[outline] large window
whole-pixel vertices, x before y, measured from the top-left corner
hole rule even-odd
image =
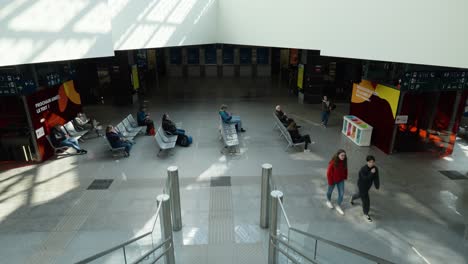
[[[223,48],[223,64],[234,64],[234,48],[232,46],[228,46],[226,44]]]
[[[170,51],[170,64],[176,64],[180,65],[182,62],[182,52],[181,48],[171,48]]]
[[[269,64],[269,48],[257,48],[257,64]]]
[[[240,48],[240,64],[251,64],[252,62],[252,49],[250,48]]]
[[[198,47],[196,48],[188,48],[187,51],[187,63],[190,64],[199,64],[199,49]]]

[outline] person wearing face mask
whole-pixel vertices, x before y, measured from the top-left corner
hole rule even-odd
[[[341,204],[343,200],[344,192],[344,184],[348,177],[347,160],[346,152],[342,149],[339,149],[330,161],[327,170],[327,179],[328,183],[327,200],[326,205],[332,210],[334,207],[332,203],[331,198],[333,191],[336,185],[338,192],[338,197],[337,204],[335,207],[336,210],[339,214],[344,215],[344,213],[341,207]]]
[[[369,191],[373,184],[378,191],[380,184],[378,168],[375,165],[375,160],[374,156],[370,155],[366,157],[367,164],[360,169],[359,174],[358,182],[357,183],[359,191],[352,196],[350,201],[351,205],[354,205],[354,200],[358,199],[362,199],[362,205],[364,217],[368,222],[372,222],[370,215],[369,217],[370,203]]]

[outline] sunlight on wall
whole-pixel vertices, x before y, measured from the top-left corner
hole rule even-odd
[[[97,42],[97,37],[93,37],[91,38],[84,38],[78,39],[74,38],[70,39],[57,39],[39,54],[33,61],[57,61],[70,56],[71,53],[78,58],[83,57],[93,46]]]
[[[78,21],[73,27],[73,31],[77,32],[96,33],[106,33],[111,31],[111,25],[110,20],[108,14],[108,7],[106,3],[102,2],[92,8],[92,10],[84,15],[83,18]]]
[[[185,19],[197,1],[198,0],[182,0],[176,8],[168,19],[167,22],[177,24],[181,24]]]
[[[176,27],[172,26],[168,26],[164,25],[166,26],[161,26],[159,29],[152,37],[145,46],[146,47],[160,47],[166,45],[169,39],[176,30]]]
[[[213,0],[209,0],[209,1],[202,10],[196,19],[195,19],[193,24],[197,24],[202,17],[203,17],[206,12],[211,6],[215,1]]]
[[[44,47],[45,41],[43,40],[23,39],[0,38],[0,56],[1,60],[0,65],[12,65],[21,62],[25,61]]]
[[[146,24],[141,24],[135,27],[134,29],[130,31],[130,34],[125,37],[121,38],[124,42],[120,45],[119,44],[119,48],[129,47],[133,47],[137,46],[141,43],[147,43],[150,39],[155,33],[158,27],[158,25]]]
[[[149,12],[145,19],[145,20],[155,22],[164,22],[166,18],[172,11],[177,4],[179,2],[175,0],[160,0],[156,6]]]
[[[16,0],[18,1],[11,2],[5,6],[1,7],[0,12],[0,20],[11,14],[24,4],[24,3],[28,1],[29,0]]]
[[[115,18],[118,14],[119,15],[122,10],[126,7],[130,0],[108,0],[108,6],[110,9],[111,18]]]
[[[80,0],[70,1],[42,0],[38,1],[31,1],[33,3],[29,8],[13,18],[8,25],[11,30],[17,31],[40,32],[58,32],[64,29],[64,27],[88,5],[89,1]]]

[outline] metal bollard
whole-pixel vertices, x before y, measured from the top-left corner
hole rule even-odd
[[[268,228],[269,215],[270,197],[270,178],[272,174],[272,165],[267,163],[266,163],[262,165],[261,191],[261,197],[260,218],[260,227],[263,228]]]
[[[163,246],[164,250],[168,250],[165,256],[165,264],[175,264],[174,247],[172,235],[171,211],[170,204],[170,196],[167,194],[162,194],[157,196],[158,207],[160,202],[162,203],[159,216],[160,220],[162,240],[171,239]]]
[[[181,209],[180,197],[179,184],[178,167],[176,166],[170,166],[167,170],[168,175],[168,179],[171,201],[171,206],[173,231],[177,231],[181,230],[182,226]]]
[[[281,191],[277,190],[273,190],[271,193],[271,202],[270,213],[269,234],[270,232],[269,239],[269,245],[268,264],[276,264],[279,256],[278,251],[275,246],[272,245],[274,242],[277,247],[279,243],[274,240],[279,239],[277,236],[278,236],[278,210],[279,204],[278,199],[282,199],[283,198],[283,194]],[[276,237],[275,239],[272,237]],[[271,240],[274,239],[273,242]]]

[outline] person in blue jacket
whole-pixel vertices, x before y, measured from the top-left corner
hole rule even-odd
[[[146,108],[142,106],[138,112],[137,113],[137,122],[139,126],[147,126],[146,133],[146,135],[154,135],[154,125],[153,121],[149,118],[149,114],[146,113]]]
[[[124,137],[121,133],[116,131],[112,125],[108,125],[106,131],[106,137],[109,142],[113,148],[117,148],[124,147],[125,149],[125,156],[130,156],[130,151],[134,143]]]
[[[238,132],[246,132],[246,131],[242,126],[242,124],[240,116],[233,116],[231,113],[227,112],[227,105],[223,104],[220,109],[219,113],[224,123],[233,124],[235,124],[237,133]]]

